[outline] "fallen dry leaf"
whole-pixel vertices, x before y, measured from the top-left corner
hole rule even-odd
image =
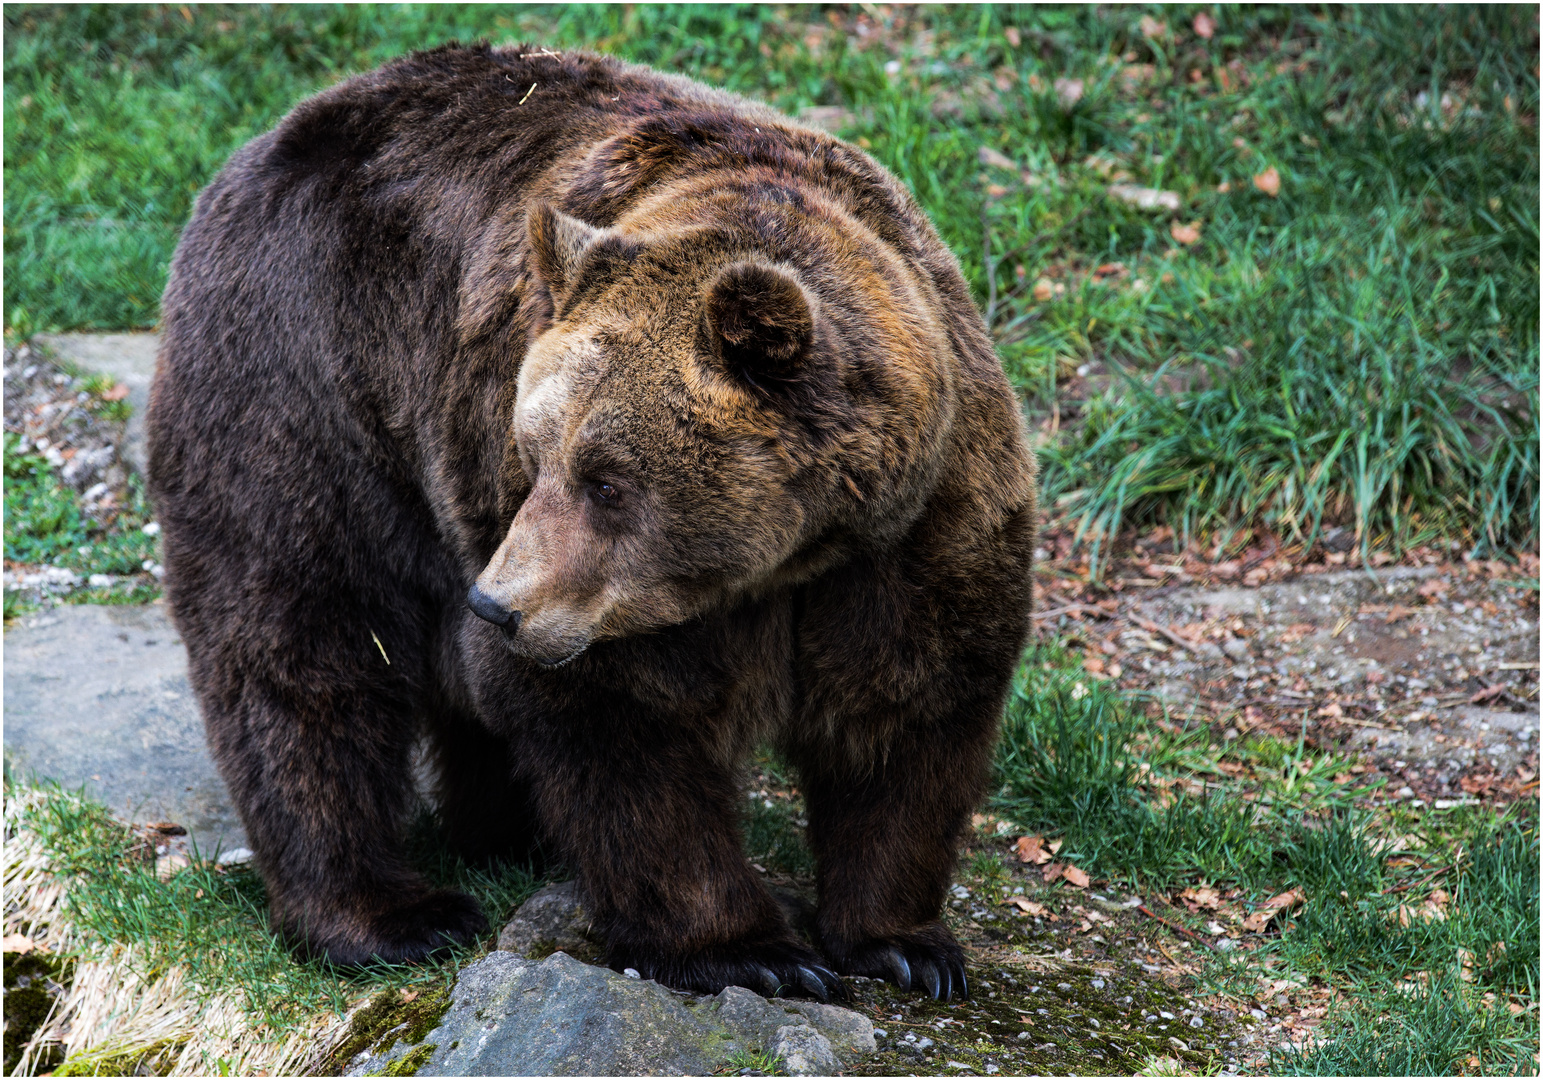
[[[1279,636],[1279,641],[1286,644],[1292,644],[1318,631],[1316,625],[1309,623],[1292,623]]]
[[[1344,716],[1344,709],[1337,703],[1331,703],[1317,710],[1316,715],[1321,717],[1338,718]]]
[[[1302,903],[1306,899],[1301,889],[1292,889],[1272,897],[1266,902],[1266,906],[1287,909],[1294,907]]]
[[[1043,866],[1041,871],[1043,881],[1049,883],[1054,881],[1061,877],[1065,869],[1065,864],[1057,862],[1052,862]]]
[[[1215,909],[1219,906],[1221,899],[1218,890],[1210,887],[1188,887],[1180,893],[1180,898],[1195,908]]]
[[[1146,210],[1158,210],[1177,211],[1181,205],[1181,198],[1176,192],[1120,183],[1111,185],[1107,190],[1108,196]]]
[[[1054,294],[1054,288],[1052,283],[1048,279],[1040,278],[1035,284],[1032,291],[1032,295],[1036,301],[1043,302],[1050,300]]]
[[[1207,40],[1213,37],[1215,30],[1215,23],[1211,16],[1203,11],[1195,15],[1192,21],[1192,27],[1197,36]]]
[[[122,400],[128,396],[130,391],[129,387],[123,383],[119,383],[101,394],[102,399],[106,401],[113,402]]]
[[[1216,187],[1216,192],[1223,194],[1228,194],[1231,190],[1231,186],[1229,181],[1221,181]]]
[[[1045,917],[1050,915],[1049,911],[1044,905],[1021,896],[1012,896],[1002,901],[1004,905],[1017,907],[1022,915],[1026,916]]]
[[[1057,78],[1052,85],[1063,108],[1071,108],[1080,100],[1084,92],[1084,81],[1079,79]]]
[[[1493,684],[1487,686],[1469,697],[1469,703],[1476,704],[1489,701],[1503,694],[1506,688],[1503,684]]]
[[[1014,161],[992,147],[983,145],[979,148],[978,159],[981,164],[1013,172],[1017,171],[1018,167]]]
[[[1278,170],[1272,166],[1253,177],[1253,184],[1258,190],[1273,198],[1278,197],[1281,185],[1281,180]]]
[[[180,854],[174,853],[156,859],[155,868],[156,876],[164,882],[189,865],[188,857]]]
[[[1021,33],[1017,27],[1007,27],[1003,33],[1010,45],[1017,49],[1021,44]]]
[[[1160,39],[1167,36],[1168,30],[1167,24],[1156,19],[1149,15],[1143,15],[1138,24],[1139,30],[1143,36],[1153,39]]]
[[[420,991],[416,990],[409,990],[404,988],[400,990],[400,998],[405,1003],[409,1003],[417,999],[420,995]]]
[[[1062,873],[1067,882],[1078,888],[1087,888],[1090,883],[1090,878],[1086,872],[1072,865],[1068,864]]]
[[[1170,234],[1175,241],[1186,246],[1193,245],[1199,241],[1201,235],[1200,224],[1197,220],[1185,225],[1174,222],[1170,227]]]
[[[26,935],[18,933],[4,935],[0,940],[0,952],[24,954],[36,948],[35,942]]]
[[[1043,838],[1039,835],[1019,837],[1014,846],[1020,862],[1039,865],[1049,862],[1051,858],[1051,853],[1045,849]]]

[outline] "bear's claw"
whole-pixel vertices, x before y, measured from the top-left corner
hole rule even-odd
[[[914,931],[874,940],[843,949],[827,939],[825,946],[827,953],[837,960],[837,967],[845,973],[889,980],[903,991],[922,987],[934,1000],[965,999],[969,995],[962,951],[949,932],[937,923]]]
[[[840,976],[822,963],[812,951],[800,943],[790,941],[747,945],[725,945],[686,957],[652,958],[629,949],[612,949],[608,961],[613,970],[631,967],[643,976],[677,989],[716,994],[728,986],[741,986],[771,998],[788,993],[802,993],[827,1003],[833,999],[845,1000],[849,991]]]

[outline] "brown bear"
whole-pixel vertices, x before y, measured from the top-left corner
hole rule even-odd
[[[1036,471],[1017,405],[954,259],[901,185],[863,152],[749,101],[605,57],[534,48],[448,47],[410,56],[319,93],[237,153],[200,198],[172,264],[150,423],[152,493],[164,534],[167,597],[184,638],[212,749],[251,838],[278,930],[302,949],[343,964],[412,961],[487,930],[470,896],[432,889],[404,860],[401,831],[414,794],[409,755],[420,736],[431,746],[446,834],[469,856],[519,856],[540,841],[577,873],[612,964],[682,989],[841,992],[840,972],[885,978],[944,998],[967,993],[961,949],[939,919],[961,829],[987,782],[1001,709],[1028,630]],[[737,768],[760,742],[773,743],[800,774],[818,874],[817,954],[797,937],[741,850]]]

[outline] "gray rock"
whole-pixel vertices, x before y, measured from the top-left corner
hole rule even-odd
[[[111,376],[128,386],[131,410],[121,451],[125,459],[142,474],[146,471],[146,446],[144,417],[148,406],[159,344],[159,335],[152,333],[119,333],[115,334],[39,334],[34,339],[68,364],[79,369]]]
[[[839,1071],[840,1065],[827,1038],[808,1024],[780,1026],[769,1044],[768,1052],[781,1059],[783,1070],[789,1075],[807,1075],[830,1076]]]
[[[852,1064],[877,1050],[874,1026],[868,1017],[849,1009],[801,1000],[795,1000],[781,1003],[804,1015],[829,1041],[838,1057]]]
[[[347,1075],[380,1075],[393,1066],[423,1075],[707,1075],[721,1069],[735,1052],[763,1050],[783,1057],[784,1070],[794,1075],[830,1075],[875,1049],[871,1023],[849,1010],[803,1002],[771,1001],[734,986],[713,997],[676,993],[651,980],[629,978],[556,952],[538,963],[501,950],[463,969],[452,992],[451,1004],[439,1024],[416,1047],[397,1043],[380,1052],[364,1052],[349,1064]]]
[[[246,846],[245,835],[208,753],[198,705],[188,682],[186,652],[163,606],[64,605],[23,618],[4,633],[5,756],[20,776],[55,780],[67,789],[79,789],[132,822],[169,821],[184,825],[201,853]]]
[[[584,908],[576,881],[568,881],[546,886],[527,900],[500,932],[497,945],[498,949],[527,957],[534,955],[538,958],[559,950],[571,953],[593,950],[594,944],[590,936],[590,919]]]

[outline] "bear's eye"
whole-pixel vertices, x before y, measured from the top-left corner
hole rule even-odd
[[[607,483],[599,483],[594,486],[594,491],[596,498],[602,502],[610,502],[614,500],[618,494],[616,489],[611,485]]]

